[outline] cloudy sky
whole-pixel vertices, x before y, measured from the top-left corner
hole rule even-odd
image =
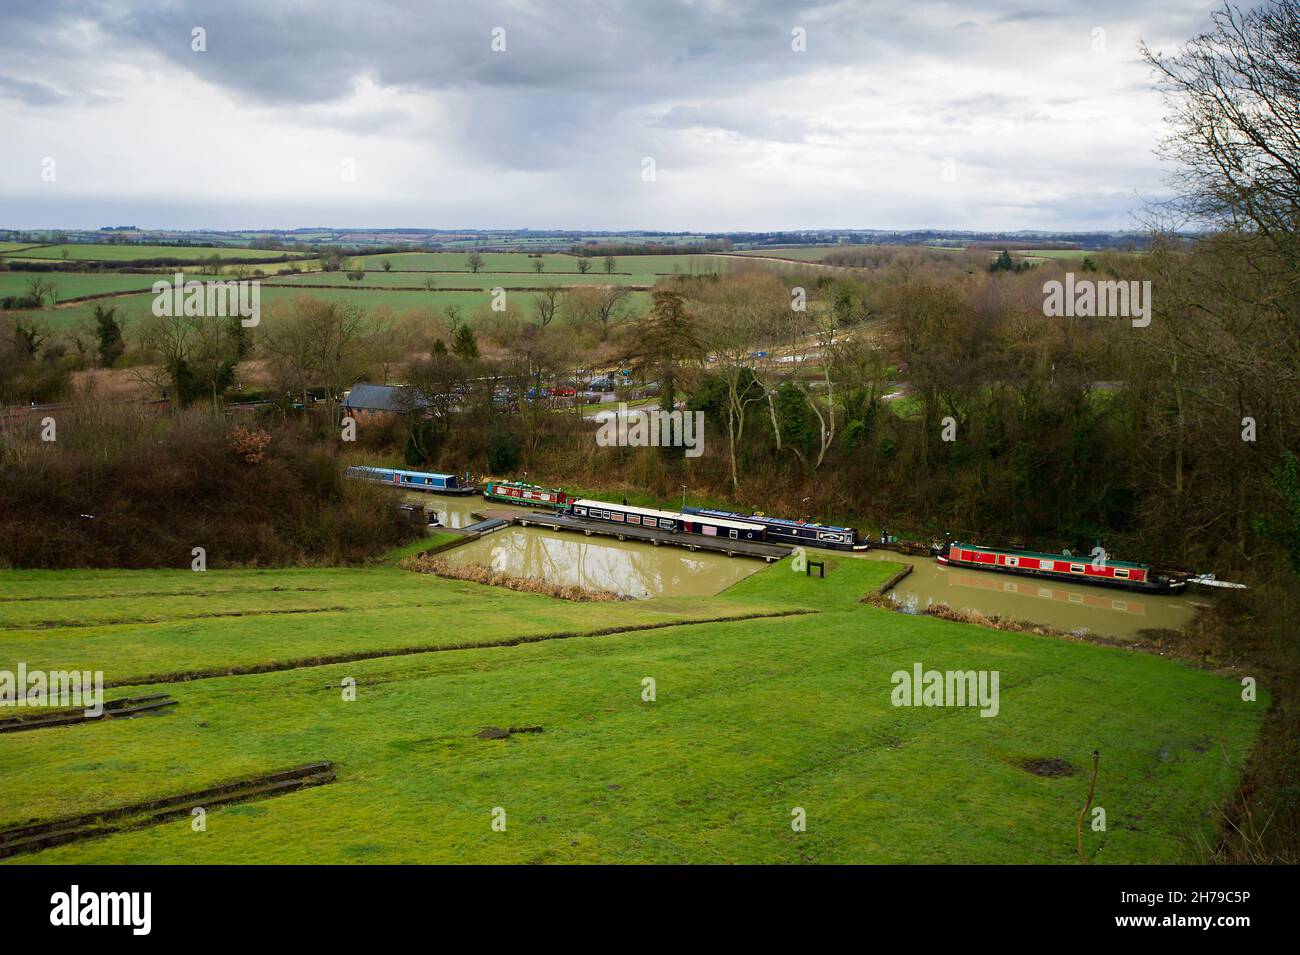
[[[1152,153],[1164,113],[1136,46],[1170,49],[1206,27],[1212,0],[969,0],[952,3],[851,0],[817,3],[728,0],[547,0],[503,2],[182,2],[5,0],[0,16],[0,228],[81,228],[126,223],[148,228],[377,227],[752,230],[819,228],[1113,229],[1134,227],[1142,202],[1164,196],[1164,170]]]

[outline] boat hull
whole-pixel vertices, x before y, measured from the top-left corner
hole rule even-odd
[[[935,560],[942,565],[993,573],[1026,577],[1119,590],[1157,594],[1168,594],[1180,592],[1186,585],[1186,581],[1161,578],[1156,580],[1136,582],[1096,577],[1086,577],[1049,571],[952,559],[946,555],[940,555]]]

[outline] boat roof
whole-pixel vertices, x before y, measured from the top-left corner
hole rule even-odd
[[[367,471],[391,473],[424,477],[432,477],[445,479],[454,478],[455,475],[433,472],[426,472],[374,466],[355,465],[354,468]]]
[[[954,541],[949,545],[1010,555],[1030,557],[1043,559],[1064,560],[1079,563],[1085,563],[1092,562],[1094,558],[1090,555],[1069,555],[1061,553],[1050,553],[965,543]],[[1114,566],[1146,569],[1149,565],[1140,563],[1116,560],[1108,558],[1100,562],[1107,566]]]
[[[601,508],[616,509],[626,513],[635,513],[671,519],[681,518],[681,513],[664,511],[648,508],[625,505],[594,499],[580,499],[572,502],[574,506],[585,506]]]
[[[675,520],[683,518],[683,513],[658,510],[589,499],[581,499],[573,502],[573,506],[584,506],[613,509],[628,513],[634,513]],[[763,530],[764,526],[753,522],[728,520],[705,515],[710,517],[711,522],[716,523],[720,526],[737,529],[752,530]]]
[[[562,488],[540,486],[519,481],[509,480],[493,479],[487,483],[499,486],[507,486],[525,489],[536,490],[551,492],[561,492]]]
[[[767,525],[782,525],[796,527],[818,528],[823,530],[856,533],[856,529],[851,527],[823,524],[817,522],[796,520],[755,514],[746,516],[739,513],[710,508],[701,508],[689,507],[685,509],[687,513],[732,517],[748,522],[755,522]]]

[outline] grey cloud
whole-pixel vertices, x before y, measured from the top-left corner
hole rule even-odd
[[[72,97],[43,82],[22,80],[0,75],[0,98],[17,100],[31,106],[43,106],[59,104],[70,101]]]

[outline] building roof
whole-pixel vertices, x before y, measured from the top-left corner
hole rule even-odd
[[[414,407],[424,406],[425,402],[421,397],[403,386],[361,383],[353,386],[342,403],[348,408],[372,411],[380,411],[398,413],[406,413]]]

